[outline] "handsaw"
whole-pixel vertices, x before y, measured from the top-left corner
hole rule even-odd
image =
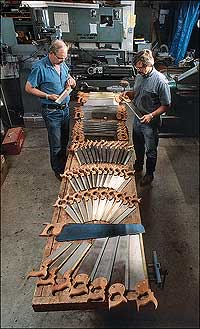
[[[55,239],[59,242],[69,241],[80,240],[94,239],[99,238],[119,236],[130,235],[142,233],[146,232],[145,231],[144,226],[141,224],[86,224],[66,224],[68,225],[64,225],[60,233]]]
[[[59,96],[56,100],[55,103],[60,104],[61,104],[64,99],[71,93],[72,89],[71,87],[69,88],[64,90]]]
[[[141,113],[138,109],[137,109],[133,103],[132,102],[132,106],[130,106],[130,105],[127,101],[122,95],[121,98],[125,103],[131,110],[135,116],[139,119],[142,119],[140,118],[144,115],[142,114]]]

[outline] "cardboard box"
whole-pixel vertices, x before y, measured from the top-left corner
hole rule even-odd
[[[7,131],[3,141],[2,146],[3,153],[10,155],[16,155],[20,153],[22,148],[23,143],[25,138],[24,131],[21,127],[17,127],[15,128],[11,128]]]

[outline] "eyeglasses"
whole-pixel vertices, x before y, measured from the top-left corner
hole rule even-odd
[[[143,65],[138,67],[134,66],[134,68],[138,71],[147,67],[146,66],[144,63]]]
[[[64,58],[59,57],[54,53],[53,53],[56,58],[63,61],[67,58],[66,57]]]

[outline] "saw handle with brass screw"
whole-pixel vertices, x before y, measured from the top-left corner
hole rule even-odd
[[[100,301],[105,301],[105,289],[108,284],[108,283],[107,279],[103,277],[99,277],[99,278],[94,279],[89,287],[89,291],[88,300],[92,300],[97,301],[102,300]]]
[[[158,304],[157,300],[154,295],[154,294],[149,287],[147,279],[142,281],[139,281],[136,285],[135,289],[132,291],[128,291],[127,295],[126,296],[127,300],[132,301],[136,301],[137,309],[138,312],[140,308],[140,306],[143,306],[151,302],[154,304],[156,310],[158,305]]]
[[[52,288],[52,293],[54,296],[56,292],[61,291],[62,291],[67,288],[70,289],[71,287],[71,282],[70,273],[72,272],[68,271],[64,273],[63,278],[65,281],[62,283],[58,284],[54,284]]]
[[[47,259],[49,260],[45,260],[41,266],[41,269],[38,271],[34,271],[34,270],[29,272],[27,275],[27,279],[29,279],[31,277],[43,277],[44,280],[47,277],[48,273],[48,268],[52,263],[55,260]]]
[[[123,284],[119,283],[115,283],[110,287],[108,291],[109,293],[109,309],[110,309],[119,305],[122,303],[127,303],[127,300],[124,295],[125,291],[125,286]]]
[[[75,296],[80,296],[86,294],[88,294],[88,288],[87,286],[89,282],[89,278],[87,274],[79,274],[74,278],[73,283],[71,287],[69,295],[71,298]]]
[[[63,227],[63,225],[67,225],[68,224],[58,223],[53,224],[49,223],[45,223],[44,225],[46,225],[46,226],[43,230],[39,235],[39,236],[44,237],[48,237],[55,236],[59,235]]]

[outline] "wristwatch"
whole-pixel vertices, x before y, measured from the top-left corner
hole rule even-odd
[[[154,117],[152,113],[150,113],[151,119],[155,118]]]

